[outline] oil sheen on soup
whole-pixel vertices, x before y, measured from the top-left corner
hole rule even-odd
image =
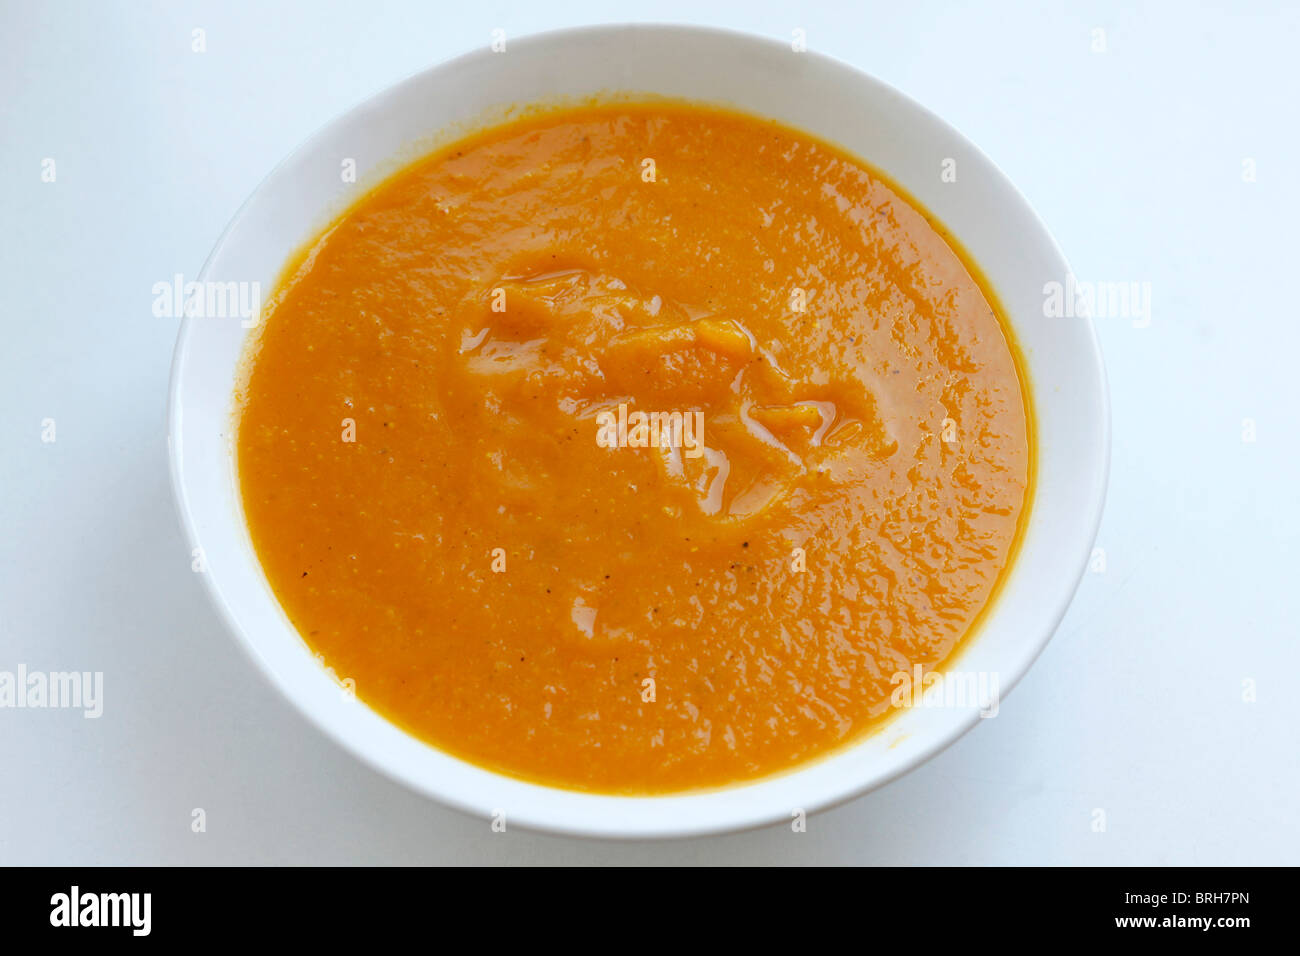
[[[372,708],[430,744],[487,768],[556,786],[605,792],[658,793],[733,784],[791,768],[861,737],[900,705],[901,675],[939,670],[979,619],[1012,558],[1027,507],[1032,463],[1027,393],[1015,350],[991,296],[939,229],[882,176],[834,147],[770,121],[686,103],[600,104],[541,112],[481,131],[409,166],[366,193],[288,267],[250,349],[238,402],[237,461],[244,509],[254,547],[279,603],[313,651]]]

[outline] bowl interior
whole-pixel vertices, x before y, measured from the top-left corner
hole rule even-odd
[[[564,31],[511,42],[504,53],[480,50],[422,73],[372,99],[319,132],[273,171],[233,219],[198,280],[255,283],[268,295],[288,257],[368,184],[428,146],[436,135],[504,115],[512,105],[603,95],[649,94],[716,103],[774,119],[837,144],[893,177],[956,236],[1000,296],[1028,366],[1037,428],[1037,477],[1033,508],[1018,559],[978,634],[960,654],[961,671],[996,674],[1003,694],[1019,679],[1056,629],[1084,570],[1101,512],[1108,462],[1108,413],[1104,376],[1094,331],[1088,319],[1045,316],[1044,283],[1066,281],[1068,265],[1027,203],[989,160],[944,122],[880,82],[825,57],[743,35],[694,27],[626,26]],[[169,427],[174,488],[191,547],[203,549],[205,583],[233,631],[270,679],[316,724],[371,765],[413,788],[479,816],[503,812],[508,823],[562,832],[628,837],[683,835],[760,825],[815,810],[882,784],[937,752],[980,719],[974,709],[913,708],[852,747],[787,773],[742,786],[695,794],[636,798],[580,794],[526,783],[470,766],[415,739],[340,691],[284,616],[262,574],[242,519],[232,457],[232,393],[247,329],[237,318],[186,318],[173,364]],[[356,163],[357,183],[345,182],[339,171],[347,159]],[[946,160],[955,161],[956,183],[939,175]]]

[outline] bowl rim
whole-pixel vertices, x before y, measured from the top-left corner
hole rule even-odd
[[[1086,521],[1072,582],[1050,614],[1051,624],[1034,643],[1031,650],[1002,671],[1001,696],[1005,697],[1021,680],[1055,635],[1082,581],[1103,517],[1111,460],[1111,411],[1106,371],[1095,323],[1081,315],[1087,349],[1080,361],[1096,370],[1095,393],[1099,443],[1093,461]],[[211,604],[264,680],[326,736],[373,770],[415,792],[481,820],[486,806],[440,790],[356,744],[341,727],[284,684],[238,619],[209,572],[199,575]],[[789,819],[768,807],[750,810],[741,801],[731,818],[637,822],[569,819],[561,821],[514,810],[510,824],[538,832],[609,839],[681,838],[750,830]],[[255,204],[284,169],[315,150],[335,128],[354,121],[391,98],[432,79],[433,73],[452,73],[462,65],[493,53],[483,47],[478,47],[434,63],[376,91],[319,126],[271,168],[240,205],[218,237],[195,279],[206,282],[216,260]],[[955,126],[885,81],[830,54],[810,49],[799,54],[852,77],[908,112],[918,114],[981,160],[1036,226],[1048,252],[1061,264],[1063,275],[1072,274],[1059,244],[1029,201],[1003,170]],[[509,38],[512,47],[541,47],[571,39],[615,39],[642,34],[691,34],[774,53],[787,51],[787,44],[771,37],[723,27],[657,21],[604,23],[548,30]],[[181,321],[171,363],[168,393],[167,442],[172,498],[189,546],[203,547],[184,479],[182,383],[189,339],[200,320],[185,315]],[[594,801],[624,804],[691,800],[720,793],[739,794],[779,778],[796,776],[832,756],[857,748],[865,737],[783,771],[717,789],[634,796],[568,790],[498,774],[420,740],[427,747],[468,768],[584,802]],[[961,714],[903,763],[862,779],[844,781],[801,806],[809,815],[841,805],[911,772],[960,739],[980,720],[977,711]],[[1013,561],[1024,560],[1023,546]],[[1031,399],[1039,393],[1031,382]]]

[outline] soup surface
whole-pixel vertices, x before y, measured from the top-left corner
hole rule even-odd
[[[831,146],[769,121],[689,104],[603,104],[541,113],[474,134],[406,168],[365,195],[288,268],[254,344],[241,394],[236,458],[250,535],[275,595],[308,644],[368,705],[435,746],[495,770],[564,787],[614,792],[661,792],[724,785],[784,770],[846,743],[883,719],[903,672],[937,669],[974,625],[1012,555],[1029,491],[1031,460],[1026,394],[1008,338],[989,297],[937,229],[880,176]]]

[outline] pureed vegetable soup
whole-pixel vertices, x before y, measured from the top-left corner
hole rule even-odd
[[[484,130],[411,165],[366,194],[289,267],[250,354],[240,408],[236,459],[251,540],[277,598],[308,644],[367,704],[432,745],[499,772],[569,788],[641,794],[717,786],[781,771],[852,741],[883,720],[904,674],[938,669],[976,622],[1009,564],[1027,508],[1032,462],[1026,385],[993,300],[927,217],[877,174],[833,147],[770,121],[696,105],[650,103],[559,109]]]

